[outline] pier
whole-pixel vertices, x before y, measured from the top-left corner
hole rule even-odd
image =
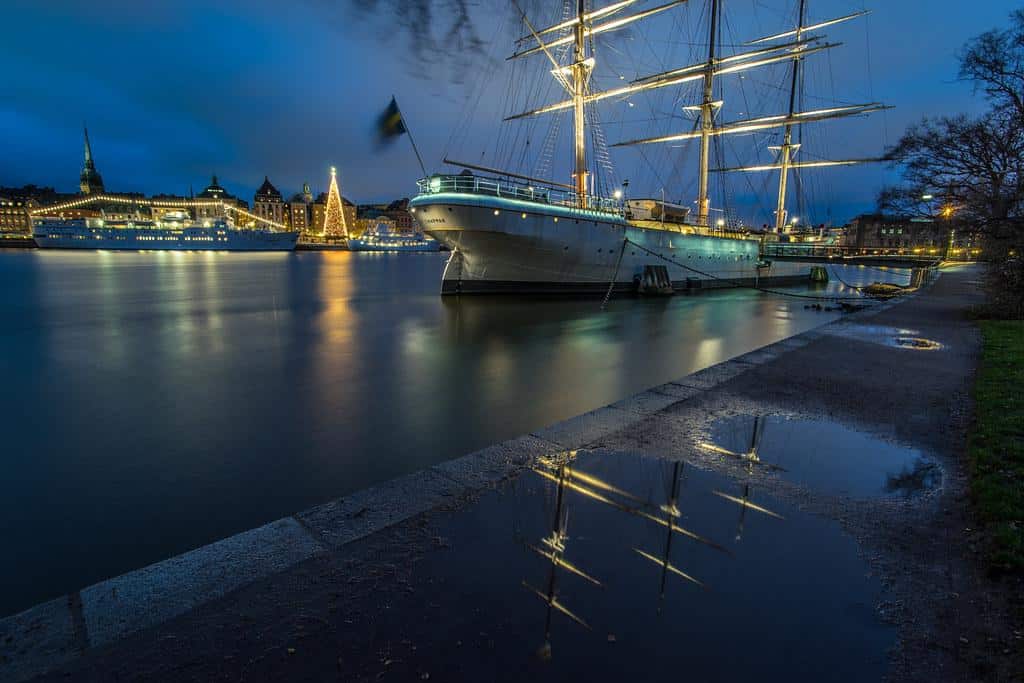
[[[937,249],[872,249],[813,243],[791,243],[771,242],[763,245],[761,255],[774,260],[813,263],[834,263],[848,265],[865,265],[898,268],[933,267],[944,260],[944,254]]]

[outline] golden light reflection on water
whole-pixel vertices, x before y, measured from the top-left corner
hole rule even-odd
[[[693,355],[693,359],[694,367],[707,367],[716,363],[722,358],[722,339],[718,337],[701,339]]]
[[[332,367],[339,359],[350,357],[355,337],[354,331],[358,324],[359,313],[352,307],[352,300],[356,292],[356,286],[353,277],[353,262],[350,252],[326,252],[322,254],[323,260],[319,273],[317,296],[324,306],[316,326],[321,340],[318,351],[322,359],[330,362]]]

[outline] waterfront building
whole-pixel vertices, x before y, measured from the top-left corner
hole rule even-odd
[[[286,205],[287,222],[294,230],[304,235],[312,231],[313,221],[313,197],[309,183],[304,183],[302,193],[296,193]]]
[[[167,213],[186,211],[193,220],[195,219],[195,210],[189,207],[181,206],[192,199],[187,196],[181,196],[173,194],[161,193],[152,196],[153,204],[149,207],[150,217],[155,220],[161,220]]]
[[[221,204],[198,205],[194,208],[196,221],[215,220],[225,218],[227,213],[224,206],[233,207],[248,211],[248,203],[234,196],[219,184],[217,176],[213,173],[211,183],[197,197],[196,199],[219,200]]]
[[[412,215],[409,211],[409,198],[403,198],[392,202],[385,208],[383,213],[394,223],[395,229],[399,232],[413,232],[414,230]]]
[[[914,218],[876,213],[874,214],[863,214],[851,220],[844,236],[844,246],[860,249],[877,249],[918,250],[925,251],[941,249],[947,245],[949,230],[943,222],[925,218]]]
[[[357,218],[371,221],[369,225],[374,225],[373,220],[378,219],[385,219],[394,224],[394,231],[402,233],[410,233],[416,230],[412,215],[409,211],[409,198],[402,198],[386,204],[382,203],[376,204],[362,204],[357,206]]]
[[[0,193],[0,232],[7,233],[30,233],[32,224],[29,212],[37,207],[38,203],[35,199],[18,196],[6,196]]]
[[[104,191],[104,184],[101,176],[96,169],[91,149],[87,128],[84,128],[84,163],[83,168],[80,174],[80,190],[82,194],[102,194]]]
[[[394,220],[383,215],[378,217],[364,217],[355,219],[355,226],[354,235],[362,235],[368,232],[376,232],[377,226],[382,225],[386,226],[386,232],[392,234],[403,231],[399,228]]]
[[[281,194],[266,175],[264,181],[255,194],[253,205],[253,213],[260,218],[286,225],[290,225],[290,212],[284,202]]]

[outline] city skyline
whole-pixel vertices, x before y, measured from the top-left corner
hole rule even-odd
[[[417,67],[404,40],[393,51],[372,49],[388,21],[309,2],[282,16],[268,3],[222,6],[212,11],[193,3],[137,9],[116,1],[87,9],[62,4],[47,14],[30,4],[16,0],[10,11],[23,29],[0,49],[11,66],[10,96],[0,107],[11,157],[20,161],[0,168],[0,185],[50,185],[60,192],[74,191],[81,169],[81,126],[88,123],[96,162],[110,191],[185,194],[215,173],[233,194],[250,198],[266,176],[289,193],[310,181],[322,192],[329,167],[336,166],[348,198],[361,203],[413,195],[420,170],[405,140],[381,149],[371,135],[374,119],[395,93],[431,172],[446,169],[438,162],[449,147],[469,88],[454,80],[446,63]],[[897,107],[852,135],[863,156],[895,142],[906,125],[925,115],[977,111],[969,85],[956,81],[956,51],[967,38],[1003,24],[1010,6],[965,7],[956,3],[912,2],[872,9],[871,42],[856,47],[868,59],[872,95]],[[834,173],[828,196],[818,200],[838,222],[873,208],[876,191],[896,177],[891,170],[878,166]],[[899,38],[923,23],[942,38],[925,49]],[[466,136],[485,137],[497,122],[482,112],[466,129]],[[814,4],[816,16],[859,8],[858,3],[823,0]],[[624,178],[633,177],[629,156],[615,157]],[[692,172],[669,194],[687,197]],[[145,55],[132,63],[119,58],[126,50]],[[632,189],[641,194],[656,191],[635,181]],[[39,89],[40,82],[60,84],[58,88]],[[505,44],[491,50],[497,57],[505,54]]]

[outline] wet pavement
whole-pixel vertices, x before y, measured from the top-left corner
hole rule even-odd
[[[919,297],[763,349],[600,410],[431,470],[428,478],[395,484],[391,494],[416,499],[416,515],[402,517],[368,497],[353,497],[292,517],[325,548],[285,571],[261,578],[171,619],[91,650],[48,675],[48,680],[446,680],[815,680],[997,680],[1012,664],[1013,633],[1005,628],[1010,602],[988,585],[971,560],[962,453],[978,334],[961,313],[977,299],[970,269],[957,269]],[[921,352],[884,341],[871,328],[901,330],[942,345],[937,352]],[[365,524],[377,531],[361,535],[351,530]]]

